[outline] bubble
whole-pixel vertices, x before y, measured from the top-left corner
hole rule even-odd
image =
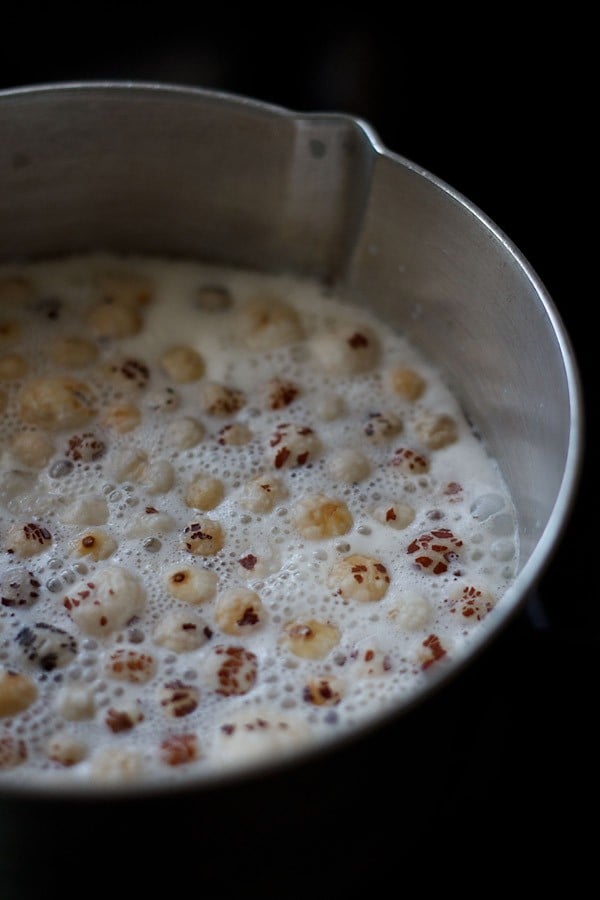
[[[515,554],[515,549],[514,542],[509,539],[500,539],[493,542],[490,549],[493,557],[498,561],[505,562],[513,558]]]
[[[63,584],[61,578],[57,576],[53,576],[47,580],[45,585],[48,590],[53,593],[59,592],[62,588]]]
[[[502,495],[494,493],[488,493],[477,498],[472,504],[470,508],[471,515],[477,520],[484,521],[495,515],[503,509],[505,505],[505,500]]]
[[[510,514],[501,514],[494,517],[491,523],[491,530],[494,535],[503,536],[513,535],[515,530],[514,520]]]
[[[77,573],[76,573],[69,569],[64,569],[60,574],[60,579],[67,584],[74,584],[77,579]]]
[[[49,467],[49,474],[51,478],[56,479],[66,477],[72,473],[74,465],[70,460],[57,460]]]
[[[161,549],[162,545],[161,541],[155,537],[151,537],[144,540],[142,545],[144,549],[148,552],[153,553],[157,553]]]

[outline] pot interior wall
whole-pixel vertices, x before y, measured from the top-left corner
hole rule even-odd
[[[570,420],[569,379],[553,313],[532,273],[502,235],[463,199],[403,159],[377,149],[366,127],[346,116],[302,116],[248,101],[184,89],[100,86],[14,91],[0,97],[0,128],[4,147],[0,165],[0,259],[30,258],[93,249],[170,254],[317,276],[340,287],[352,301],[372,306],[417,343],[442,370],[503,469],[521,519],[522,565],[529,559],[549,521],[560,492],[569,453]]]

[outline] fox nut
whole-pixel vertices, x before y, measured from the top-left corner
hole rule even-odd
[[[203,646],[213,635],[205,620],[192,611],[178,610],[172,610],[160,618],[153,632],[153,639],[156,644],[163,646],[176,653],[183,653],[195,650]]]
[[[382,502],[375,507],[372,511],[373,518],[380,523],[397,530],[401,530],[407,527],[415,519],[415,511],[410,505],[400,502]]]
[[[426,387],[426,381],[417,371],[407,366],[396,365],[390,368],[386,371],[384,381],[385,386],[391,393],[399,396],[403,399],[409,402],[413,402],[419,399],[424,392]]]
[[[82,425],[94,415],[94,398],[88,385],[70,377],[57,375],[53,376],[48,375],[31,379],[21,389],[18,400],[20,418],[25,423],[49,430],[60,430]]]
[[[313,619],[303,621],[297,620],[287,623],[282,632],[281,642],[290,652],[299,657],[309,659],[320,659],[326,656],[338,643],[341,635],[337,627],[328,622],[324,622]]]
[[[211,556],[219,552],[222,548],[224,544],[224,534],[221,525],[215,520],[208,518],[199,518],[184,528],[183,545],[191,554],[199,556]]]
[[[29,707],[37,697],[37,688],[34,681],[28,676],[12,670],[3,668],[0,672],[0,718],[16,715]]]
[[[419,418],[415,423],[415,432],[424,445],[431,450],[438,450],[455,443],[458,439],[458,427],[455,419],[447,414],[440,414],[428,413]]]
[[[55,447],[53,442],[49,435],[43,431],[33,431],[25,430],[17,433],[14,437],[11,444],[11,452],[19,462],[33,469],[40,469],[44,467],[52,457],[55,451]]]
[[[343,535],[349,531],[353,524],[353,518],[346,504],[342,500],[318,493],[306,496],[300,499],[294,511],[293,524],[303,537],[310,540],[316,540]]]
[[[373,368],[379,357],[379,342],[373,330],[367,326],[350,323],[341,326],[332,332],[320,334],[311,339],[311,349],[313,357],[322,370],[329,374],[339,376],[349,376],[368,372]]]
[[[151,280],[141,273],[125,271],[106,271],[98,274],[95,279],[100,295],[106,304],[133,310],[145,307],[153,297],[153,285]]]
[[[242,490],[241,505],[248,510],[258,514],[262,514],[270,512],[276,504],[288,496],[287,488],[281,479],[265,474],[261,474],[254,477],[245,483]]]
[[[386,566],[376,558],[359,554],[352,554],[338,560],[331,569],[328,578],[329,585],[340,595],[345,599],[350,599],[362,602],[371,602],[380,600],[386,593],[390,583],[390,578]]]
[[[230,635],[241,635],[251,633],[263,625],[266,618],[266,613],[258,593],[246,587],[238,586],[229,589],[218,595],[215,610],[215,621],[220,630]]]
[[[38,554],[49,548],[52,543],[52,535],[46,527],[36,522],[31,522],[22,524],[15,524],[8,529],[5,538],[5,543],[7,551],[21,558],[27,558]]]
[[[72,546],[72,552],[80,556],[86,556],[95,561],[104,560],[111,556],[117,548],[117,542],[108,531],[97,528],[90,528],[74,540]]]
[[[95,343],[87,339],[75,336],[65,336],[56,340],[52,345],[50,349],[50,357],[55,364],[70,369],[82,368],[96,361],[98,354],[98,349]]]
[[[160,359],[160,366],[169,378],[177,384],[186,384],[196,381],[204,374],[205,366],[202,356],[190,346],[178,345],[170,348],[164,352]]]
[[[88,634],[101,636],[123,627],[138,613],[143,609],[146,600],[144,588],[136,576],[124,567],[109,565],[99,569],[87,580],[83,580],[73,586],[63,600],[63,605],[75,623]]]
[[[185,502],[187,506],[198,510],[207,511],[213,509],[223,500],[224,494],[224,487],[223,483],[219,478],[203,473],[198,473],[188,485],[185,492]]]
[[[87,323],[97,337],[101,338],[120,339],[136,335],[141,331],[143,321],[139,312],[135,309],[107,302],[101,302],[92,308],[87,317]]]
[[[300,318],[296,310],[291,306],[274,297],[263,296],[251,299],[239,312],[239,327],[240,337],[247,347],[253,350],[269,350],[295,342],[301,339],[304,333]]]
[[[194,605],[203,603],[215,596],[218,580],[218,576],[209,569],[189,566],[174,566],[165,574],[165,586],[170,595],[174,598]]]

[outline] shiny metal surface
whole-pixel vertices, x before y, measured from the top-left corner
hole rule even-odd
[[[575,499],[583,450],[583,414],[579,377],[569,340],[551,298],[525,258],[482,212],[440,180],[382,145],[368,123],[341,114],[302,115],[245,98],[167,85],[111,82],[41,86],[0,92],[0,259],[27,258],[94,249],[190,256],[270,270],[313,275],[333,284],[353,302],[370,306],[403,331],[439,365],[492,454],[498,459],[520,514],[522,551],[520,573],[504,604],[486,622],[478,649],[482,650],[524,602],[557,547]]]

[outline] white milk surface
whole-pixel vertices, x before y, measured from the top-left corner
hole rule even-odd
[[[495,461],[472,431],[441,375],[403,336],[312,282],[167,259],[93,255],[0,267],[0,783],[128,783],[195,779],[342,735],[425,688],[432,673],[463,652],[515,576],[518,552],[515,512]],[[164,362],[174,347],[195,351],[196,370],[175,371]],[[393,375],[407,368],[421,387],[410,397],[397,390]],[[213,480],[194,506],[187,489],[200,474]]]

